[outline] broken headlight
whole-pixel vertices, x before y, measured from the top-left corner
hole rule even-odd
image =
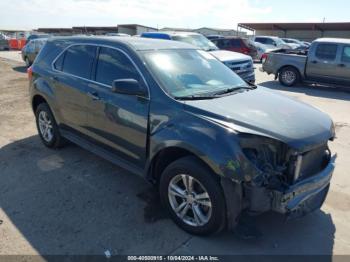
[[[259,175],[254,177],[253,183],[259,186],[267,186],[273,188],[278,187],[282,184],[287,183],[287,178],[285,172],[287,169],[286,161],[287,155],[287,148],[282,142],[269,138],[260,136],[250,135],[240,135],[240,144],[242,151],[246,157],[255,168],[259,171]]]

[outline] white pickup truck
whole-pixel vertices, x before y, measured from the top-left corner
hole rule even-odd
[[[273,51],[268,54],[266,59],[262,66],[262,71],[275,75],[275,79],[279,79],[280,83],[286,86],[292,86],[301,81],[316,83],[343,85],[350,86],[350,39],[325,38],[321,38],[314,41],[310,47],[309,51],[304,54],[298,54],[284,53],[280,51]]]

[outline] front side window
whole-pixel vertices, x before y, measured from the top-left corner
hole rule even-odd
[[[134,66],[131,62],[124,54],[117,50],[110,48],[102,47],[99,53],[96,71],[96,80],[97,82],[111,86],[113,81],[119,79],[134,79],[139,80],[139,75]]]
[[[272,39],[268,38],[265,40],[265,43],[269,45],[273,45],[277,43]]]
[[[350,46],[344,46],[341,59],[343,61],[341,62],[350,63]]]
[[[319,44],[316,49],[316,57],[323,60],[327,60],[331,61],[335,60],[337,51],[337,45],[335,44]]]
[[[172,96],[176,98],[199,95],[210,94],[237,87],[247,87],[247,84],[237,75],[226,66],[215,58],[209,53],[202,50],[184,49],[178,50],[144,51],[144,57],[146,62],[153,74],[160,83],[163,89]]]
[[[66,73],[72,74],[72,75],[88,79],[90,78],[91,71],[96,52],[96,47],[89,45],[77,45],[73,46],[66,50],[64,57],[63,66],[62,71]]]

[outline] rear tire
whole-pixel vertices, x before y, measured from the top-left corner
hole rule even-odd
[[[59,148],[63,146],[65,142],[63,137],[60,134],[59,129],[52,113],[47,103],[42,103],[38,105],[38,106],[35,113],[37,129],[40,137],[45,146],[49,147],[50,148]]]
[[[214,174],[195,157],[189,156],[177,160],[169,165],[164,171],[161,176],[159,185],[161,201],[175,223],[181,228],[189,233],[199,235],[206,235],[218,232],[224,228],[226,211],[224,194],[220,185]]]
[[[293,86],[298,83],[300,79],[300,75],[298,70],[296,68],[289,66],[288,67],[282,68],[279,73],[279,81],[282,85],[290,87],[291,86]]]

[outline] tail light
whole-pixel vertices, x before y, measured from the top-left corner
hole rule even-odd
[[[264,53],[261,58],[262,63],[266,63],[265,62],[267,59],[268,55],[265,53]]]
[[[29,81],[33,80],[32,79],[33,73],[32,66],[31,66],[27,69],[27,73]]]

